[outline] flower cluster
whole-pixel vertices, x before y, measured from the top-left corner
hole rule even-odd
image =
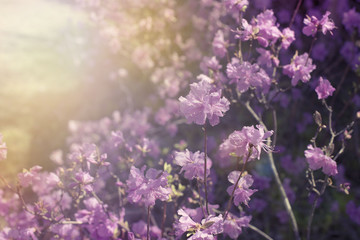
[[[234,192],[234,204],[237,206],[241,204],[242,203],[248,206],[248,203],[252,194],[258,191],[254,189],[250,189],[254,181],[251,175],[245,173],[244,176],[240,176],[241,173],[240,171],[232,171],[228,176],[228,181],[233,184],[233,185],[227,188],[227,192],[231,197],[233,190]],[[235,185],[237,181],[238,181],[237,187]],[[239,177],[241,178],[238,182]],[[235,192],[234,190],[235,187]]]
[[[175,152],[174,157],[174,163],[182,167],[180,173],[184,172],[184,176],[185,178],[190,180],[196,178],[201,179],[199,180],[204,180],[204,166],[205,162],[204,157],[204,153],[200,153],[199,151],[193,153],[186,149],[185,152]],[[209,175],[211,166],[212,166],[212,162],[208,157],[207,162],[207,175]]]
[[[130,170],[130,174],[129,178],[126,183],[128,187],[128,199],[133,203],[143,203],[147,206],[151,206],[155,205],[155,201],[158,200],[164,201],[168,200],[172,190],[168,187],[168,183],[167,179],[168,173],[164,171],[157,170],[149,167],[144,177],[144,172],[147,166],[144,166],[140,169],[132,166]]]
[[[308,145],[307,149],[304,153],[310,168],[313,170],[318,170],[316,169],[322,168],[322,170],[325,174],[330,175],[335,175],[338,173],[337,166],[336,162],[326,155],[324,153],[321,149],[317,147],[313,147],[312,145]]]
[[[229,136],[220,146],[220,155],[224,157],[228,156],[232,156],[234,155],[238,157],[243,157],[245,162],[245,158],[249,158],[248,160],[256,159],[260,159],[261,149],[263,149],[266,151],[270,150],[270,146],[268,146],[263,142],[274,133],[271,131],[265,131],[261,125],[257,125],[256,128],[252,126],[243,127],[243,129],[239,131],[235,131],[229,135]]]
[[[186,118],[189,124],[193,122],[199,125],[204,125],[207,118],[212,126],[216,125],[220,122],[219,117],[222,117],[226,111],[228,111],[230,103],[225,97],[221,97],[221,89],[217,90],[215,88],[211,83],[211,79],[204,75],[200,75],[198,78],[200,82],[191,84],[190,87],[191,89],[189,94],[185,97],[179,97],[180,105],[180,109]]]
[[[306,26],[304,27],[302,31],[305,35],[314,37],[319,30],[324,34],[326,34],[328,30],[332,35],[331,29],[332,30],[336,27],[331,19],[329,19],[330,12],[328,10],[319,21],[315,16],[310,17],[308,16],[303,21]]]

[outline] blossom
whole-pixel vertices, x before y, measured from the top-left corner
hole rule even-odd
[[[286,50],[295,39],[295,35],[294,31],[293,31],[289,28],[285,28],[284,30],[283,28],[282,35],[282,40],[281,44],[282,48]]]
[[[18,176],[19,182],[22,187],[27,187],[40,179],[39,173],[42,168],[41,166],[36,165],[28,170],[24,169],[23,169],[22,173],[19,173]]]
[[[257,15],[256,20],[256,27],[257,27],[259,31],[257,37],[259,44],[263,46],[263,47],[267,47],[269,43],[269,42],[273,43],[277,42],[275,41],[280,38],[282,34],[281,33],[276,24],[276,17],[274,16],[274,12],[271,10],[265,10],[264,12]]]
[[[182,167],[180,173],[185,172],[184,175],[185,178],[190,180],[194,178],[198,178],[202,180],[204,179],[204,153],[200,153],[199,151],[193,153],[186,149],[185,152],[175,152],[174,163]],[[208,157],[207,162],[207,176],[209,175],[212,162]]]
[[[273,134],[273,131],[265,131],[261,125],[257,125],[256,128],[253,126],[249,126],[243,127],[242,131],[235,131],[229,135],[228,139],[225,140],[220,146],[220,154],[223,156],[227,155],[229,156],[234,154],[239,157],[248,157],[251,147],[251,154],[248,160],[255,159],[255,158],[260,159],[261,149],[270,150],[270,147],[265,144],[264,141]]]
[[[226,55],[227,51],[226,47],[227,43],[224,39],[224,35],[223,31],[219,30],[216,33],[212,43],[212,48],[214,53],[217,57],[222,58]]]
[[[318,170],[316,169],[322,168],[322,170],[325,174],[330,175],[335,175],[338,173],[337,169],[337,165],[335,161],[328,156],[325,155],[323,151],[319,148],[315,147],[315,149],[312,145],[308,145],[307,149],[304,153],[310,168],[313,170]]]
[[[151,206],[155,205],[156,198],[162,201],[168,200],[171,193],[171,189],[167,186],[168,184],[167,179],[168,173],[164,171],[157,170],[152,168],[149,168],[144,177],[144,173],[146,166],[144,166],[140,169],[132,166],[130,170],[130,174],[129,178],[126,182],[128,187],[128,198],[130,202],[135,203],[143,203],[147,206]]]
[[[1,133],[0,135],[0,161],[3,160],[5,160],[7,156],[7,149],[6,144],[5,141],[4,143],[2,139],[3,137]]]
[[[231,81],[230,82],[236,84],[237,90],[241,93],[245,92],[251,87],[255,87],[260,89],[264,91],[268,91],[271,81],[270,77],[267,74],[264,69],[263,69],[256,64],[251,64],[250,62],[244,61],[242,64],[237,58],[233,58],[231,62],[232,63],[228,63],[226,72]]]
[[[356,12],[355,8],[353,8],[347,12],[344,13],[343,16],[342,22],[345,27],[347,31],[351,33],[356,28],[357,28],[359,33],[360,31],[360,13]]]
[[[193,122],[199,125],[204,125],[207,118],[209,121],[210,125],[215,126],[220,122],[219,117],[224,116],[224,113],[229,110],[230,103],[225,97],[221,97],[221,89],[215,90],[211,84],[211,79],[204,75],[199,75],[200,82],[191,84],[190,86],[191,88],[190,93],[185,97],[179,97],[180,105],[180,109],[187,119],[188,123],[192,123]]]
[[[302,30],[305,35],[314,37],[319,29],[320,30],[321,30],[324,35],[329,31],[331,35],[332,34],[331,30],[332,30],[336,27],[331,19],[329,19],[330,12],[328,10],[323,16],[321,20],[319,20],[314,16],[310,17],[308,16],[303,21],[306,26]]]
[[[251,220],[251,216],[247,216],[237,217],[234,215],[230,213],[225,221],[223,226],[224,228],[224,233],[228,235],[229,237],[233,239],[237,239],[238,237],[242,232],[242,228],[244,227],[248,227],[249,224]]]
[[[316,66],[312,64],[312,60],[307,53],[303,53],[305,54],[299,55],[295,54],[290,64],[284,66],[283,69],[283,73],[292,78],[292,86],[296,86],[299,80],[300,80],[305,83],[309,81],[311,77],[310,73],[316,68]]]
[[[249,187],[253,184],[254,180],[250,174],[245,174],[245,175],[241,177],[235,190],[234,195],[234,204],[237,206],[242,203],[244,203],[247,207],[250,200],[250,196],[258,190],[253,189],[249,189]],[[231,196],[235,186],[235,184],[240,175],[240,171],[232,171],[228,176],[228,178],[229,182],[233,184],[233,185],[227,188],[227,193]]]
[[[335,89],[330,83],[327,79],[323,79],[321,76],[319,79],[319,84],[316,88],[315,90],[318,96],[318,99],[323,99],[327,98],[327,97],[332,95],[335,90]]]
[[[249,3],[248,0],[225,0],[224,2],[226,7],[228,11],[232,13],[236,13],[240,11],[244,12],[246,9]]]
[[[193,235],[186,239],[193,240],[212,240],[216,239],[215,235],[219,234],[223,232],[223,219],[221,214],[217,216],[211,215],[207,216],[206,218],[201,220],[201,222],[195,222],[189,215],[189,214],[182,209],[178,209],[178,213],[180,216],[179,220],[174,224],[175,230],[175,236],[179,237],[186,232],[187,232]]]
[[[360,225],[360,206],[356,206],[355,202],[353,201],[349,201],[346,206],[346,212],[352,221],[353,221],[357,224]]]

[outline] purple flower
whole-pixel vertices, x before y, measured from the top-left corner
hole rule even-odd
[[[324,61],[327,56],[329,53],[328,49],[323,42],[318,42],[320,43],[315,44],[312,51],[312,55],[311,53],[313,59],[321,61]]]
[[[111,132],[112,140],[114,147],[117,147],[121,145],[125,142],[125,140],[123,136],[123,133],[122,132],[118,130],[119,131],[115,131]]]
[[[273,43],[277,42],[275,41],[280,38],[282,34],[281,33],[276,24],[276,18],[272,10],[266,10],[258,15],[257,14],[256,23],[256,27],[257,27],[259,31],[257,37],[260,45],[264,46],[262,47],[267,47],[269,43],[269,42]]]
[[[257,129],[253,126],[249,126],[243,127],[242,131],[235,131],[231,134],[229,136],[220,146],[220,153],[222,156],[229,155],[227,156],[234,155],[245,158],[248,156],[250,148],[252,148],[252,153],[250,157],[249,155],[249,160],[257,158],[260,159],[261,149],[270,150],[269,146],[265,145],[264,141],[273,134],[273,131],[269,131],[265,132],[264,128],[260,125],[256,125]]]
[[[264,69],[260,68],[259,65],[246,62],[240,63],[239,59],[233,58],[231,62],[227,66],[227,76],[231,79],[230,83],[235,83],[237,87],[237,90],[241,93],[245,92],[252,86],[260,89],[266,92],[269,88],[271,81],[270,77],[267,74]]]
[[[5,160],[7,156],[7,149],[6,144],[5,141],[4,143],[2,139],[3,137],[1,133],[0,136],[0,161]]]
[[[147,237],[147,223],[142,220],[139,221],[134,223],[133,223],[131,228],[133,232],[134,233],[140,235],[140,237],[145,238]],[[161,235],[161,230],[156,226],[150,226],[149,231],[151,238],[160,239]]]
[[[193,153],[186,149],[185,152],[175,152],[174,163],[182,167],[180,173],[185,172],[184,175],[185,178],[190,180],[194,178],[198,178],[202,180],[204,179],[204,153],[200,153],[199,151]],[[208,157],[207,162],[207,175],[209,175],[211,166],[212,166],[212,162]]]
[[[331,35],[332,34],[331,30],[332,30],[336,27],[331,19],[329,19],[330,12],[328,10],[323,16],[321,20],[319,20],[314,16],[310,17],[308,16],[303,21],[306,26],[303,28],[303,32],[305,35],[314,37],[316,35],[317,31],[321,29],[321,30],[324,35],[329,31]]]
[[[192,234],[192,236],[186,239],[193,240],[214,240],[216,239],[215,235],[219,234],[223,232],[223,219],[221,214],[218,216],[210,215],[204,219],[200,222],[195,222],[189,215],[189,214],[182,209],[178,209],[178,213],[180,216],[179,220],[174,224],[175,230],[175,234],[178,238],[186,232]]]
[[[315,90],[318,96],[318,99],[323,99],[327,98],[327,97],[332,95],[335,90],[335,89],[330,83],[327,79],[323,79],[321,76],[319,79],[319,84],[316,88]]]
[[[308,145],[308,149],[306,150],[305,151],[305,156],[309,165],[309,166],[312,170],[316,170],[320,168],[322,168],[322,170],[325,174],[330,175],[335,175],[338,173],[337,169],[337,165],[335,161],[328,156],[326,156],[320,148],[315,147],[315,149],[312,145]]]
[[[140,171],[137,167],[132,166],[130,170],[130,174],[129,178],[126,182],[128,187],[128,198],[130,202],[135,203],[143,203],[147,206],[151,206],[155,205],[156,198],[162,201],[168,200],[171,193],[171,189],[167,186],[168,184],[167,178],[168,174],[166,171],[162,171],[151,168],[148,169],[144,177],[144,172],[147,166],[143,166]]]
[[[237,217],[234,215],[230,213],[227,218],[224,222],[223,229],[224,227],[224,233],[228,235],[229,237],[233,239],[237,239],[238,237],[242,232],[242,228],[244,227],[248,227],[249,224],[251,220],[251,216],[247,216]]]
[[[355,8],[353,8],[347,12],[344,13],[343,16],[342,22],[345,27],[347,31],[351,33],[356,28],[357,28],[359,33],[360,31],[360,13],[356,12]]]
[[[267,67],[271,67],[273,61],[274,65],[278,66],[279,62],[279,60],[275,58],[275,56],[271,54],[271,52],[262,48],[256,48],[256,51],[260,54],[257,60],[257,63],[260,65],[266,66]]]
[[[226,55],[227,51],[226,46],[227,46],[227,42],[224,39],[224,35],[223,31],[219,30],[216,33],[212,43],[212,48],[214,53],[217,57],[222,58]]]
[[[249,174],[245,174],[247,175],[242,176],[239,181],[234,193],[234,204],[237,206],[242,203],[244,203],[247,207],[250,200],[250,196],[258,190],[253,189],[249,189],[249,188],[253,183],[253,179],[251,175]],[[233,171],[228,175],[228,179],[233,185],[227,188],[227,193],[231,196],[232,193],[235,186],[235,184],[240,175],[240,171]]]
[[[192,123],[193,122],[199,125],[204,125],[207,117],[212,126],[216,125],[220,122],[219,117],[224,116],[224,113],[229,110],[230,103],[225,97],[221,97],[221,90],[215,90],[211,84],[211,79],[204,75],[201,75],[197,78],[201,81],[190,85],[191,89],[190,92],[185,98],[181,96],[179,99],[180,103],[180,109],[187,119],[188,123]]]
[[[246,9],[249,3],[248,0],[224,0],[225,5],[227,9],[230,13],[237,13],[241,11],[244,12]]]
[[[354,201],[349,201],[346,206],[346,212],[352,221],[353,221],[357,224],[360,225],[360,206],[356,206]]]
[[[310,73],[316,68],[316,66],[312,64],[312,59],[307,55],[309,54],[305,53],[301,55],[299,55],[295,54],[290,64],[284,66],[283,71],[283,73],[292,78],[292,86],[296,86],[299,80],[300,80],[305,83],[309,81],[311,77]]]
[[[221,70],[221,66],[215,56],[214,56],[210,58],[208,57],[204,57],[201,63],[200,62],[200,67],[203,72],[204,73],[206,74],[210,72],[210,71],[215,72],[217,72],[220,68]]]
[[[39,174],[39,173],[42,168],[43,167],[39,166],[36,165],[29,170],[23,169],[23,172],[18,174],[18,176],[19,182],[22,187],[27,187],[40,179]]]
[[[281,44],[282,48],[286,50],[295,39],[295,35],[294,31],[293,31],[289,28],[285,28],[284,30],[283,28],[282,35],[282,40]]]

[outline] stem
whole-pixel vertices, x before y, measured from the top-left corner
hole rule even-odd
[[[164,228],[166,217],[167,202],[164,202],[163,212],[163,216],[161,226],[161,236],[163,239]]]
[[[150,230],[149,232],[150,224],[150,206],[148,206],[147,211],[148,216],[147,217],[147,240],[149,240],[149,234]]]
[[[205,125],[203,129],[204,131],[204,163],[204,179],[205,197],[205,202],[207,215],[209,215],[208,202],[207,182],[207,137],[206,128]]]
[[[252,153],[252,145],[249,150],[249,152],[244,164],[237,180],[235,184],[234,183],[234,187],[230,198],[225,212],[223,220],[224,219],[225,221],[231,207],[232,200],[234,196],[234,193],[238,186],[238,184],[241,178],[243,173],[244,173],[247,162],[250,157]]]
[[[300,240],[300,237],[297,223],[296,219],[292,210],[292,208],[285,191],[284,189],[280,178],[274,161],[273,155],[271,151],[268,151],[267,154],[268,154],[271,167],[273,173],[283,201],[286,210],[290,217],[291,222],[293,230],[295,235],[295,239]],[[248,101],[247,103],[246,101],[245,106],[252,116],[257,120],[259,124],[263,126],[265,131],[268,131],[267,127],[261,119],[251,107]],[[271,139],[269,136],[267,139],[267,144],[269,147],[271,143]]]
[[[295,10],[292,16],[289,26],[290,29],[294,21],[298,11],[302,2],[302,0],[299,0]]]
[[[265,238],[265,239],[269,240],[273,240],[273,238],[272,238],[264,232],[253,225],[249,224],[248,227],[252,230],[256,232]]]
[[[311,232],[311,228],[312,222],[314,215],[317,203],[319,198],[325,191],[327,184],[328,178],[329,178],[327,174],[324,179],[324,182],[321,189],[320,194],[317,195],[313,203],[307,227],[307,240],[310,240]]]

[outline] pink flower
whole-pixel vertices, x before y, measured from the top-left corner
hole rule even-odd
[[[224,223],[223,228],[224,226],[224,233],[228,235],[229,237],[233,239],[237,239],[238,237],[242,232],[242,228],[244,227],[248,227],[249,224],[251,219],[251,216],[247,216],[237,217],[236,216],[232,214],[228,214],[228,216]]]
[[[294,56],[291,63],[283,67],[283,73],[287,75],[292,78],[292,86],[296,86],[299,80],[300,80],[305,83],[309,81],[311,77],[310,73],[316,68],[316,66],[312,64],[312,59],[308,56],[307,52],[303,54],[298,56],[296,53],[295,56]]]
[[[309,166],[312,170],[316,170],[320,168],[322,168],[322,170],[325,174],[330,175],[335,175],[338,173],[337,169],[337,165],[335,161],[328,156],[326,156],[320,148],[315,147],[315,149],[312,145],[308,145],[308,149],[306,150],[305,151],[305,156],[309,164]]]
[[[335,27],[335,26],[332,20],[327,17],[331,14],[330,13],[328,10],[323,16],[321,20],[319,20],[314,16],[310,17],[308,16],[303,21],[306,26],[303,28],[303,32],[305,35],[314,37],[316,35],[317,31],[321,29],[321,30],[324,35],[329,31],[331,35],[332,34],[331,29],[332,31]]]
[[[6,144],[5,141],[4,143],[2,139],[3,137],[1,133],[0,135],[0,161],[3,160],[5,160],[7,156],[7,149]]]
[[[198,178],[202,180],[204,179],[204,153],[200,153],[199,151],[193,153],[186,149],[185,152],[175,152],[175,154],[174,163],[182,167],[180,173],[185,172],[184,175],[185,178],[190,180],[194,178]],[[211,166],[212,166],[212,162],[208,157],[207,162],[207,175],[209,175]]]
[[[248,160],[255,159],[255,158],[260,159],[261,149],[265,149],[265,151],[270,150],[270,147],[265,144],[264,141],[273,134],[273,131],[269,131],[265,132],[264,128],[260,125],[256,125],[257,129],[253,126],[249,126],[243,127],[242,131],[235,131],[231,134],[229,136],[220,146],[220,155],[223,156],[227,155],[229,156],[234,154],[239,157],[243,157],[245,158],[248,156],[250,148],[252,148],[252,153]]]
[[[224,0],[225,5],[227,9],[230,13],[237,13],[241,11],[244,12],[246,9],[249,3],[248,0]]]
[[[42,168],[41,166],[36,165],[29,170],[23,169],[23,172],[18,174],[18,176],[19,182],[22,187],[27,187],[40,179],[39,173]]]
[[[295,36],[294,31],[293,31],[289,28],[285,28],[284,30],[283,28],[282,35],[282,40],[281,44],[282,48],[286,50],[295,39]]]
[[[226,55],[227,51],[226,47],[227,43],[224,39],[224,33],[220,30],[219,29],[216,33],[212,43],[212,48],[214,53],[217,57],[222,58]]]
[[[235,190],[234,195],[234,204],[237,206],[242,203],[244,203],[247,207],[250,200],[250,196],[258,190],[253,189],[249,189],[249,188],[253,183],[254,181],[251,175],[247,174],[246,175],[241,177]],[[231,196],[232,193],[235,186],[235,184],[240,175],[240,171],[233,171],[228,175],[228,179],[233,185],[227,188],[227,193]]]
[[[219,234],[223,232],[223,219],[221,214],[218,216],[210,215],[204,219],[201,220],[201,222],[195,222],[189,215],[189,214],[182,209],[178,209],[178,213],[180,216],[179,220],[174,224],[175,231],[175,235],[179,238],[180,236],[186,232],[187,232],[193,235],[186,239],[193,240],[214,240],[216,239],[215,235]]]
[[[144,173],[146,166],[144,166],[140,169],[132,166],[130,170],[130,174],[129,178],[126,183],[128,187],[128,198],[130,202],[135,203],[143,203],[147,206],[151,206],[155,205],[156,198],[162,201],[168,200],[172,190],[168,187],[168,183],[167,179],[168,173],[164,171],[157,170],[152,168],[149,168],[144,177]]]
[[[319,79],[319,84],[316,88],[315,90],[318,96],[318,99],[323,99],[327,98],[327,97],[332,95],[335,90],[335,89],[330,83],[327,79],[323,79],[321,76]]]
[[[190,93],[185,97],[187,98],[181,96],[179,99],[180,103],[180,109],[187,119],[188,123],[193,123],[200,125],[204,125],[207,118],[209,121],[210,125],[215,126],[220,122],[219,117],[224,116],[224,113],[229,110],[230,103],[225,97],[221,97],[221,90],[215,90],[211,84],[212,80],[208,77],[204,75],[199,75],[200,82],[191,84],[190,86],[191,88]]]
[[[231,62],[232,63],[228,63],[226,72],[228,77],[231,79],[230,83],[236,83],[237,89],[240,93],[246,92],[250,87],[255,87],[264,91],[268,91],[271,81],[270,77],[267,74],[264,69],[263,69],[256,64],[252,64],[246,61],[242,63],[236,58],[233,58]]]

